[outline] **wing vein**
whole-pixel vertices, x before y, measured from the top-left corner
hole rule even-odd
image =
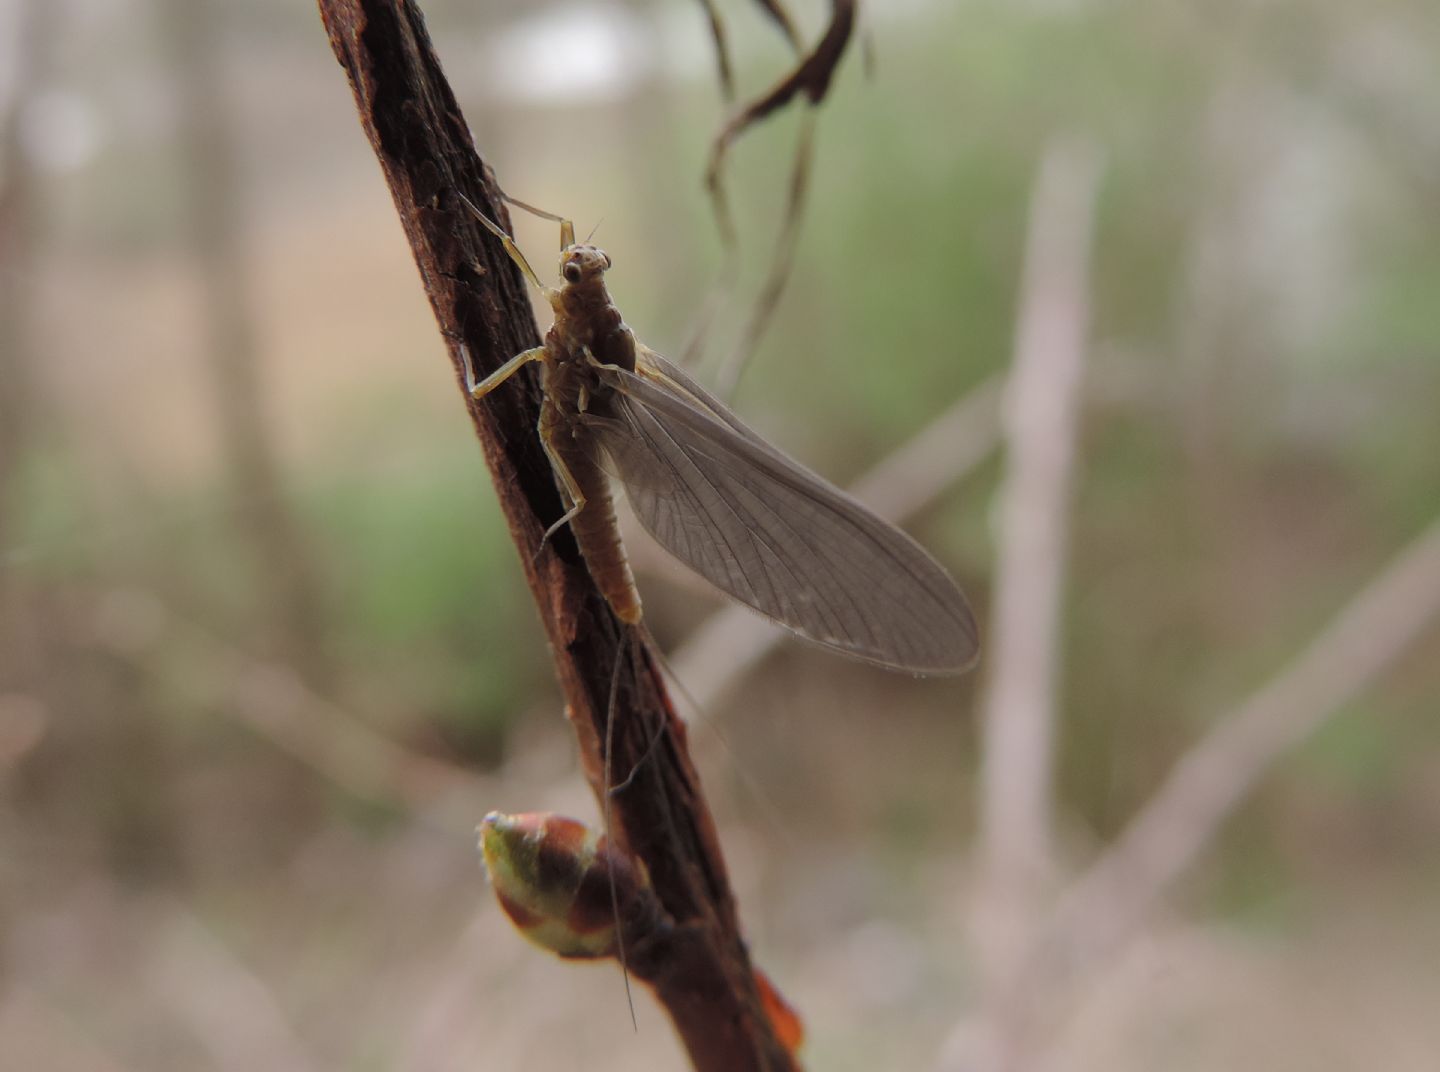
[[[644,351],[635,374],[614,366],[597,366],[604,402],[593,407],[586,423],[624,485],[638,518],[660,543],[721,590],[811,641],[882,665],[925,672],[957,672],[968,667],[979,649],[974,621],[963,596],[941,567],[913,540],[765,442],[697,384],[651,351]]]

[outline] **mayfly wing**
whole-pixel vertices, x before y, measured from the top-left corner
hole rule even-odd
[[[639,519],[663,547],[730,596],[815,643],[886,667],[932,673],[957,673],[972,665],[978,652],[978,631],[965,598],[941,566],[909,537],[773,447],[688,376],[657,355],[642,351],[636,374],[614,366],[599,365],[597,375],[612,389],[609,408],[582,419],[606,452]]]
[[[637,348],[637,373],[664,388],[686,395],[734,431],[759,446],[776,453],[775,448],[741,421],[728,407],[683,369],[641,343]]]
[[[636,373],[691,405],[698,406],[761,449],[776,451],[773,447],[746,425],[717,398],[683,369],[641,343],[636,344]],[[630,493],[643,486],[651,490],[668,489],[676,478],[668,467],[646,465],[644,458],[634,458],[622,469],[617,459],[633,450],[645,451],[645,446],[636,440],[631,448],[625,445],[629,436],[625,426],[610,428],[604,442],[611,448],[600,452],[600,462],[607,472],[621,481]],[[592,431],[599,431],[603,420],[593,415],[586,421]]]

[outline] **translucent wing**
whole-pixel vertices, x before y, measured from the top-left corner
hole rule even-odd
[[[652,352],[642,350],[635,374],[611,365],[596,370],[611,391],[608,408],[583,419],[608,455],[642,524],[669,551],[727,594],[813,642],[876,664],[918,672],[955,674],[972,665],[978,652],[977,628],[965,598],[944,570],[914,541],[761,439],[685,373]]]

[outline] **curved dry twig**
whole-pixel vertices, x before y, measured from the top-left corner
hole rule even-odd
[[[692,366],[699,361],[710,326],[719,312],[729,301],[738,277],[738,238],[723,178],[728,151],[743,133],[803,93],[812,107],[823,101],[853,34],[857,0],[832,0],[831,19],[819,42],[780,81],[739,108],[724,125],[713,141],[704,179],[722,246],[722,262],[681,355],[684,362]],[[813,122],[808,116],[799,136],[786,211],[773,253],[767,279],[749,322],[733,354],[725,362],[720,375],[734,385],[765,332],[790,272],[808,187],[813,149]],[[772,0],[756,0],[782,28],[799,53],[799,35],[784,9]],[[723,48],[723,35],[716,35],[717,49]]]
[[[803,93],[810,104],[815,105],[823,101],[850,40],[854,28],[856,0],[832,0],[831,20],[819,42],[785,77],[741,107],[727,122],[713,141],[706,173],[706,184],[715,200],[723,235],[729,233],[733,238],[733,229],[721,182],[724,162],[730,148],[745,131],[789,103]]]
[[[769,273],[756,299],[751,315],[734,349],[721,364],[715,376],[715,391],[724,398],[732,395],[740,377],[768,327],[791,274],[809,187],[814,154],[814,113],[809,111],[803,118],[800,134],[797,139],[787,202],[782,219],[782,228],[775,245]]]
[[[733,100],[734,94],[733,65],[729,49],[728,36],[714,0],[699,0],[707,21],[715,49],[717,66],[717,75],[725,101]],[[790,45],[798,54],[804,49],[797,29],[788,12],[778,0],[755,0],[763,13],[780,28]]]
[[[789,13],[778,0],[756,0],[757,4],[762,10],[780,29],[793,49],[798,53],[802,51],[803,45],[798,31]]]
[[[720,84],[722,95],[727,102],[734,99],[734,76],[727,35],[722,21],[713,0],[700,0],[714,44],[717,64],[717,76]]]

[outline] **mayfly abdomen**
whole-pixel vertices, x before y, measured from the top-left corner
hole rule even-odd
[[[618,617],[628,624],[638,624],[642,618],[641,602],[620,536],[607,476],[591,457],[581,462],[577,457],[568,461],[586,494],[586,506],[572,522],[572,530],[585,561],[598,587]]]
[[[542,411],[540,434],[552,456],[569,472],[583,497],[584,507],[571,519],[569,526],[595,583],[617,616],[626,624],[638,624],[642,617],[641,602],[619,532],[608,476],[597,463],[597,454],[586,433],[576,427],[559,405],[548,397]],[[587,437],[585,442],[576,438],[576,433]]]

